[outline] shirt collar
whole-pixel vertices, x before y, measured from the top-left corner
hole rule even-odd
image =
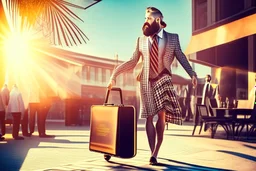
[[[162,39],[163,37],[163,30],[162,28],[158,34],[158,37]]]
[[[157,36],[162,39],[163,37],[163,29],[162,29],[158,32]],[[152,38],[150,36],[148,37],[151,43],[153,42]]]

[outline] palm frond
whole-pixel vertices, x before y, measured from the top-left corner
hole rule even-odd
[[[75,20],[83,21],[79,16],[75,14],[74,9],[78,9],[83,10],[101,1],[102,0],[90,0],[91,4],[84,6],[78,5],[67,1],[69,0],[6,0],[6,5],[12,19],[13,26],[15,24],[18,17],[17,16],[21,17],[21,29],[35,27],[35,24],[40,23],[43,27],[43,25],[47,25],[48,30],[51,36],[51,39],[53,44],[70,46],[85,43],[89,40],[83,31],[75,24]],[[84,0],[84,2],[88,0]]]

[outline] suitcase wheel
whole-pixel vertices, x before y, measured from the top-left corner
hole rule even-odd
[[[104,154],[104,159],[107,161],[109,161],[111,157],[110,155]]]

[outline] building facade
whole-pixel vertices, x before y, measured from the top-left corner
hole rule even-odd
[[[251,100],[251,93],[254,88],[255,83],[256,63],[256,0],[192,0],[192,36],[191,41],[186,51],[186,53],[190,61],[208,66],[212,68],[212,82],[217,85],[219,85],[220,91],[220,96],[224,99],[227,97],[231,99],[238,99],[240,106],[246,107],[250,107]]]
[[[105,101],[105,97],[107,90],[107,86],[114,68],[118,65],[125,61],[119,61],[117,57],[111,59],[93,56],[74,52],[56,48],[47,49],[57,56],[62,58],[51,58],[50,63],[55,63],[55,66],[61,66],[62,72],[58,72],[48,73],[57,82],[56,90],[52,91],[52,96],[54,100],[53,104],[48,115],[48,119],[64,119],[67,111],[68,112],[74,113],[78,114],[79,110],[86,116],[85,120],[89,120],[90,109],[91,105],[102,105]],[[125,73],[121,74],[117,77],[116,86],[121,88],[122,90],[124,104],[129,105],[133,105],[136,109],[139,108],[139,100],[137,84],[134,74],[133,70],[132,70]],[[108,103],[120,104],[120,97],[118,93],[112,91]],[[56,99],[56,96],[61,97]],[[62,75],[63,72],[66,75]]]
[[[78,53],[57,48],[51,48],[47,50],[50,54],[54,54],[55,58],[47,59],[48,63],[54,63],[53,67],[57,67],[60,72],[52,72],[48,73],[56,82],[55,90],[46,93],[51,94],[54,100],[47,119],[64,119],[68,112],[77,114],[81,111],[85,116],[85,120],[89,121],[90,107],[93,105],[103,105],[107,90],[107,86],[110,80],[110,77],[115,67],[124,62],[119,60],[117,55],[113,59],[98,57],[90,55]],[[136,74],[140,71],[141,63],[139,62],[135,69],[121,74],[117,78],[116,83],[116,87],[120,87],[122,90],[123,101],[125,105],[134,105],[138,118],[140,114],[140,96],[139,83],[136,79]],[[190,79],[186,79],[178,75],[172,74],[174,87],[182,86],[186,86],[190,83]],[[120,104],[120,96],[118,92],[112,92],[109,99],[108,103]]]

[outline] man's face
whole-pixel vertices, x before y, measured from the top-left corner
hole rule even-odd
[[[149,14],[151,13],[146,13],[145,20],[145,22],[142,28],[143,32],[144,35],[147,36],[151,36],[155,34],[159,31],[160,27],[158,22],[156,22],[156,18],[155,18],[151,15]]]

